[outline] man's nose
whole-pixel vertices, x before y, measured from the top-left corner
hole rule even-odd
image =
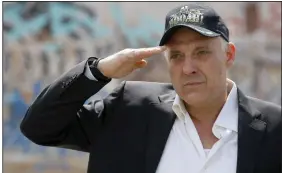
[[[187,57],[186,57],[183,65],[183,73],[187,75],[194,74],[197,72],[197,69],[192,59],[191,61],[191,58]]]

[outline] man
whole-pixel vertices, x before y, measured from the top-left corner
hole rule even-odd
[[[103,59],[91,58],[79,64],[45,88],[28,110],[21,124],[21,129],[24,135],[35,143],[45,146],[52,146],[90,152],[88,168],[88,173],[204,173],[281,173],[281,107],[261,100],[245,96],[232,80],[227,79],[226,72],[233,64],[235,57],[235,46],[229,40],[228,29],[214,10],[209,7],[191,4],[178,7],[169,12],[166,17],[165,32],[160,42],[160,47],[136,49],[126,49]],[[86,100],[101,89],[113,78],[120,78],[126,76],[136,69],[145,67],[147,63],[145,59],[160,52],[164,52],[168,65],[172,84],[144,82],[124,82],[103,100],[95,100],[87,105],[83,105]]]

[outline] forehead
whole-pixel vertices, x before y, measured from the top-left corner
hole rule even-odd
[[[170,38],[168,42],[167,41],[167,46],[172,47],[179,45],[185,44],[188,45],[199,43],[209,43],[216,38],[212,38],[204,36],[193,30],[188,28],[183,27],[178,29],[177,29]]]

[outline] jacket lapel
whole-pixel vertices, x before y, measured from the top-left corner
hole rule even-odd
[[[145,164],[146,164],[145,168],[145,172],[148,173],[155,173],[163,152],[166,143],[172,127],[176,117],[172,109],[172,104],[174,100],[175,96],[175,92],[173,92],[169,94],[163,95],[159,97],[160,103],[151,103],[150,110],[150,115],[148,120],[147,129],[147,140]]]
[[[251,104],[249,99],[238,89],[239,118],[238,121],[238,148],[237,169],[237,173],[254,173],[255,160],[256,156],[259,152],[259,148],[262,141],[265,130],[267,124],[262,119],[262,114]],[[165,95],[159,96],[160,103],[151,103],[149,108],[150,116],[148,116],[147,133],[147,140],[145,164],[145,173],[155,173],[163,152],[166,143],[172,127],[175,120],[176,116],[172,109],[172,105],[175,97],[175,91]]]
[[[259,148],[262,141],[263,135],[265,131],[267,123],[262,120],[261,113],[255,108],[251,104],[249,99],[238,89],[239,116],[238,123],[238,148],[237,169],[237,173],[254,173],[255,159],[260,150]]]

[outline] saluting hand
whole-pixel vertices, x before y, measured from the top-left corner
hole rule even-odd
[[[128,75],[136,69],[145,67],[147,65],[147,61],[145,59],[150,57],[153,55],[158,54],[164,51],[166,49],[165,45],[160,47],[143,48],[135,49],[125,49],[121,51],[107,57],[99,61],[98,65],[98,69],[102,72],[104,76],[111,78],[121,78]]]

